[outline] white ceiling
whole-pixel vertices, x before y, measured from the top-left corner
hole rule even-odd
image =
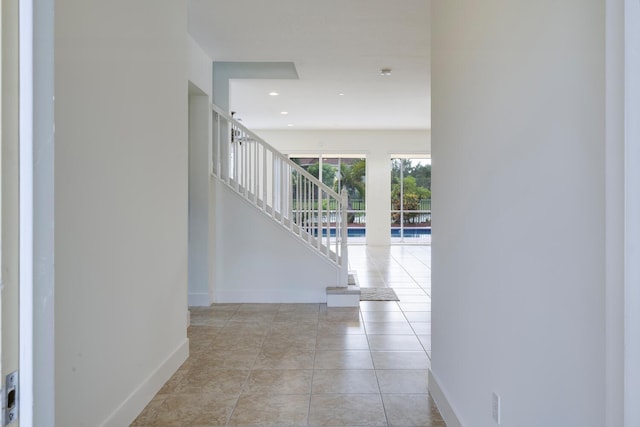
[[[214,61],[292,61],[298,70],[299,80],[232,80],[230,90],[230,106],[248,127],[254,129],[430,129],[430,79],[429,0],[189,0],[189,32]],[[381,68],[392,68],[391,76],[380,76]],[[268,96],[271,91],[279,92],[279,96]]]

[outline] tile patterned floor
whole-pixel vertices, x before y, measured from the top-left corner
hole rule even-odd
[[[350,246],[350,270],[356,271],[361,287],[393,287],[401,301],[396,302],[364,301],[359,308],[328,308],[323,304],[216,304],[208,308],[191,308],[190,356],[132,424],[137,427],[290,426],[441,426],[445,425],[428,392],[428,369],[430,365],[430,246],[393,246],[386,248]]]

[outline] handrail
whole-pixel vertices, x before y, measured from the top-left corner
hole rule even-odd
[[[339,267],[338,286],[347,286],[347,201],[346,190],[339,194],[302,168],[217,106],[212,104],[212,116],[211,174],[224,183],[249,202],[306,242],[311,247]]]
[[[322,188],[326,192],[332,195],[336,199],[340,200],[341,195],[336,192],[317,178],[312,175],[299,165],[292,161],[278,150],[269,144],[256,134],[244,126],[230,115],[225,112],[215,104],[211,104],[211,109],[228,122],[233,123],[235,128],[240,129],[252,139],[258,141],[267,148],[283,160],[288,163],[304,176],[310,180],[315,181],[315,184]]]

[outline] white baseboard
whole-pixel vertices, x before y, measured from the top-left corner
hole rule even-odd
[[[189,342],[186,338],[131,394],[127,397],[105,421],[99,425],[102,427],[120,427],[130,425],[166,382],[184,362],[188,358],[189,352]]]
[[[432,371],[429,369],[428,387],[432,397],[445,422],[448,427],[462,427],[462,425],[441,388]]]
[[[295,291],[284,289],[266,289],[268,290],[256,289],[251,291],[245,290],[229,290],[219,291],[215,297],[215,303],[327,303],[326,286],[310,288],[301,287]]]
[[[208,293],[204,292],[205,293],[188,293],[188,306],[191,307],[195,306],[206,307],[210,306],[211,302]]]

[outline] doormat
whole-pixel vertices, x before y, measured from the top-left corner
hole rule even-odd
[[[400,301],[394,290],[390,288],[361,288],[360,301]]]

